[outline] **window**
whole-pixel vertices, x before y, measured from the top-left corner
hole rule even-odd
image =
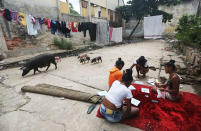
[[[111,12],[110,10],[110,21],[113,21],[113,15],[114,15],[112,10]]]
[[[98,16],[100,19],[101,15],[101,11],[98,11]]]
[[[0,7],[3,7],[3,0],[0,0]]]

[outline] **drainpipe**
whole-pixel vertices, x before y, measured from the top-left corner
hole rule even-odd
[[[90,23],[91,21],[91,4],[90,0],[88,0],[88,17]]]

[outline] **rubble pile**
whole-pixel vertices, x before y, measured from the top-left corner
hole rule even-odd
[[[187,84],[200,84],[201,82],[201,64],[195,66],[193,66],[182,68],[178,65],[177,66],[177,72],[182,78],[182,83]]]

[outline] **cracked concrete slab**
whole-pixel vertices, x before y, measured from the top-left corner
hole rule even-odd
[[[0,111],[0,116],[6,114],[6,113],[11,112],[17,110],[21,107],[27,104],[30,100],[31,99],[26,96],[23,96],[23,95],[16,92],[14,88],[9,88],[4,86],[0,84],[1,88],[0,86],[0,108],[1,106]]]
[[[13,111],[15,112],[8,113],[0,118],[0,130],[3,131],[64,131],[64,129],[63,125],[58,124],[51,121],[44,121],[39,119],[38,116],[36,116],[27,112],[19,111]]]

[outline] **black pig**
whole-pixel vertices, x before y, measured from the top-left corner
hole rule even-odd
[[[33,69],[34,71],[34,76],[36,71],[40,72],[42,72],[37,69],[40,68],[47,67],[46,72],[49,68],[51,63],[53,63],[55,66],[55,71],[57,68],[57,64],[55,60],[55,57],[53,55],[49,54],[41,54],[43,55],[39,55],[33,58],[29,61],[21,68],[23,71],[22,76],[24,76],[29,73],[29,71]]]

